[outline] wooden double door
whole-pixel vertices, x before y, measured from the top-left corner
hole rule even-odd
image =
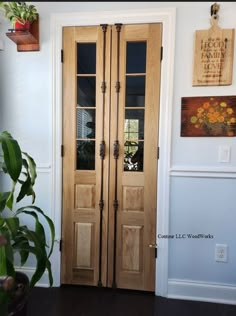
[[[62,230],[62,266],[61,279],[62,283],[124,288],[150,291],[154,291],[155,279],[156,210],[157,200],[157,173],[159,102],[162,24],[148,24],[126,25],[116,24],[84,27],[64,27],[63,32],[63,143],[64,148],[63,163],[63,207]]]

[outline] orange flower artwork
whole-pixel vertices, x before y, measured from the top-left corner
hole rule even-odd
[[[181,102],[181,136],[188,136],[192,137],[199,136],[205,136],[228,137],[236,136],[236,96],[208,96],[206,97],[182,97]]]

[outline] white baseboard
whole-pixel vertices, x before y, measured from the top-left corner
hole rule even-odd
[[[168,279],[168,293],[167,297],[169,298],[186,300],[201,301],[216,303],[220,303],[227,304],[236,305],[236,286],[228,284],[222,284],[201,282],[189,280],[173,279]]]
[[[236,286],[228,284],[224,284],[210,283],[188,280],[176,279],[168,279],[168,293],[167,298],[179,299],[184,300],[201,301],[206,302],[227,304],[236,305]],[[34,269],[30,267],[17,267],[16,270],[24,273],[30,278],[33,276]],[[48,274],[46,271],[36,286],[39,287],[49,287],[48,278]]]

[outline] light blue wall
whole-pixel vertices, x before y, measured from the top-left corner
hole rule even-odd
[[[170,251],[169,278],[173,278],[230,284],[236,285],[236,273],[235,269],[236,263],[236,231],[235,227],[236,217],[234,198],[235,194],[236,183],[236,179],[230,179],[178,177],[173,177],[171,184],[171,203],[170,210],[171,214],[170,221],[170,234],[186,234],[185,238],[176,238],[170,240]],[[228,263],[220,263],[215,261],[215,244],[228,244]],[[204,237],[196,238],[188,238],[188,234],[198,235],[203,233]],[[205,238],[209,234],[214,238]]]
[[[203,138],[180,137],[181,105],[181,97],[188,96],[235,95],[236,89],[236,64],[234,56],[233,75],[233,82],[231,86],[192,87],[193,43],[194,30],[209,29],[209,12],[210,4],[197,3],[177,8],[176,43],[174,90],[172,133],[172,162],[171,166],[173,170],[186,170],[186,176],[176,176],[175,172],[171,177],[170,198],[170,232],[180,234],[190,233],[195,234],[201,233],[213,235],[213,239],[176,239],[170,240],[169,257],[169,279],[175,279],[236,285],[236,231],[235,227],[236,215],[235,197],[236,193],[236,181],[235,177],[236,165],[236,137],[230,138],[221,137]],[[219,24],[222,28],[236,28],[236,22],[234,17],[236,12],[236,3],[220,3]],[[228,245],[228,263],[220,263],[215,261],[215,247],[216,243]],[[221,145],[230,146],[231,154],[231,159],[229,163],[218,163],[218,152]],[[225,176],[220,173],[225,170],[230,170]],[[212,173],[205,173],[212,169]],[[231,176],[235,178],[226,178]]]
[[[176,7],[176,38],[174,88],[172,130],[172,144],[170,182],[170,233],[176,234],[193,233],[199,233],[212,234],[215,238],[207,240],[203,239],[195,240],[187,239],[170,241],[169,254],[169,278],[236,285],[236,208],[235,204],[236,186],[235,172],[236,168],[236,138],[189,138],[180,137],[180,118],[181,96],[236,95],[236,62],[234,57],[233,76],[233,82],[231,86],[192,87],[193,41],[195,30],[206,29],[210,27],[210,7],[213,2],[192,2],[188,3],[178,2],[113,2],[71,3],[35,2],[40,18],[40,52],[17,53],[15,44],[3,35],[10,26],[8,22],[2,21],[0,28],[0,34],[5,44],[5,50],[0,53],[0,118],[1,130],[7,129],[18,138],[23,148],[34,156],[39,167],[37,191],[37,203],[51,213],[51,197],[50,168],[52,161],[52,86],[50,22],[50,14],[58,12],[72,12],[113,10],[166,7]],[[220,2],[220,27],[225,28],[236,28],[236,4],[232,2]],[[216,243],[226,243],[229,247],[228,263],[216,263],[214,259],[214,248]],[[220,145],[228,145],[231,149],[231,161],[227,163],[218,163],[218,151]],[[225,169],[229,170],[227,174],[222,173]],[[185,177],[180,171],[185,169]],[[207,173],[211,169],[211,174]]]

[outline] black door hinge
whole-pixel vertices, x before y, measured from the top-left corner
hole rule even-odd
[[[64,145],[61,145],[61,157],[64,157]]]
[[[161,62],[163,59],[163,46],[161,46],[160,57]]]
[[[157,258],[157,248],[155,248],[155,258]]]
[[[59,246],[59,250],[61,253],[62,249],[62,239],[60,239]]]
[[[160,153],[160,147],[157,147],[157,159],[159,159]]]
[[[64,63],[64,52],[62,48],[61,51],[61,63]]]

